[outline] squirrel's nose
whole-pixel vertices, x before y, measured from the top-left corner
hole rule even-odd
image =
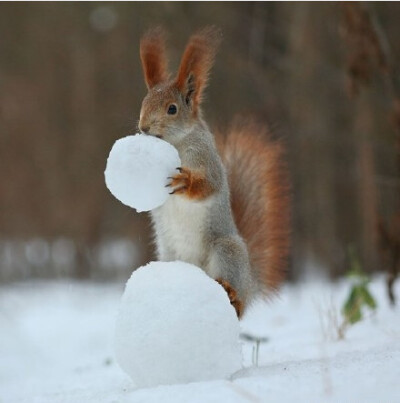
[[[148,133],[150,130],[150,126],[146,126],[146,125],[139,124],[139,130],[143,133],[148,134]]]

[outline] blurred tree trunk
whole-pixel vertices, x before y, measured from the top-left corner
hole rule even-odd
[[[370,142],[365,140],[360,142],[358,153],[359,167],[359,198],[361,221],[361,242],[362,260],[365,270],[370,273],[374,271],[378,268],[377,249],[377,228],[378,224],[377,205],[377,191],[376,187],[373,151]]]
[[[376,97],[372,95],[373,84],[381,75],[386,86],[385,95],[391,105],[395,131],[394,143],[397,154],[397,177],[400,178],[400,93],[398,83],[398,79],[387,39],[384,31],[379,24],[372,8],[359,2],[346,2],[341,5],[343,16],[343,29],[342,33],[347,45],[347,63],[350,94],[357,97],[357,103],[361,109],[356,111],[360,131],[368,132],[371,118],[377,107]],[[383,256],[390,256],[386,265],[388,272],[388,293],[390,301],[394,304],[393,284],[398,273],[400,262],[400,219],[400,195],[398,190],[395,212],[388,223],[382,217],[378,219],[377,203],[371,194],[376,194],[373,183],[364,177],[361,193],[364,197],[364,212],[363,216],[365,231],[378,230],[379,238]],[[370,249],[364,251],[364,263],[367,267],[372,262],[376,261],[376,246],[375,237],[363,235],[364,247],[370,246]],[[371,153],[365,149],[361,151],[361,166],[368,170],[365,174],[372,174],[367,167],[373,163],[367,161],[372,159]],[[376,132],[380,132],[379,127]],[[365,100],[369,97],[369,101]]]
[[[335,203],[336,198],[334,185],[335,175],[335,145],[329,138],[329,132],[331,116],[329,105],[321,105],[326,101],[330,102],[330,98],[325,96],[324,79],[319,73],[324,67],[322,57],[323,49],[329,46],[329,39],[324,33],[319,31],[318,21],[323,21],[332,11],[329,5],[316,8],[311,3],[295,3],[287,7],[291,22],[288,42],[290,59],[290,72],[286,100],[289,106],[289,111],[292,124],[293,145],[292,162],[298,173],[295,188],[297,204],[295,214],[295,227],[298,228],[294,240],[294,264],[320,270],[326,265],[332,274],[340,263],[337,253]],[[315,87],[310,87],[311,82]]]

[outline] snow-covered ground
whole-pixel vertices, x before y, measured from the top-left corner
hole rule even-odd
[[[376,313],[348,329],[345,340],[333,340],[334,328],[328,319],[333,310],[340,307],[348,291],[349,284],[308,283],[284,287],[279,297],[269,304],[259,304],[243,319],[242,326],[245,332],[268,337],[270,341],[260,346],[259,367],[252,367],[252,345],[246,342],[243,347],[245,369],[236,374],[231,382],[226,380],[159,387],[148,389],[136,389],[127,376],[120,370],[113,357],[113,336],[117,311],[124,285],[65,282],[28,282],[0,287],[0,403],[25,402],[29,403],[78,402],[98,403],[141,402],[281,402],[372,402],[396,403],[400,401],[400,307],[390,309],[385,293],[384,280],[380,278],[371,283],[371,291],[379,304]],[[399,284],[395,292],[400,295]]]

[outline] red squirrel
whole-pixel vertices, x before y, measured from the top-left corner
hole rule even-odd
[[[181,260],[198,266],[224,287],[239,319],[257,295],[269,295],[279,286],[285,274],[289,244],[289,198],[287,169],[283,160],[283,149],[280,143],[269,138],[267,129],[251,121],[235,123],[218,145],[203,118],[201,105],[210,70],[221,38],[220,31],[213,27],[206,27],[191,36],[182,57],[177,75],[171,78],[167,68],[164,31],[159,28],[151,29],[141,38],[140,55],[148,92],[143,101],[140,114],[139,130],[143,133],[161,138],[176,147],[182,162],[175,175],[167,180],[171,195],[165,204],[151,212],[158,258],[163,261]]]

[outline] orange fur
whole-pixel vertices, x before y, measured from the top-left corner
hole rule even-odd
[[[165,34],[161,27],[149,29],[142,38],[140,44],[140,55],[146,83],[149,89],[158,84],[167,80],[168,79],[167,62],[165,47]]]
[[[193,172],[187,168],[180,168],[180,173],[171,178],[172,180],[168,186],[170,186],[175,189],[170,194],[181,194],[191,199],[195,199],[200,200],[205,198],[211,195],[214,191],[209,183],[202,174]]]
[[[228,295],[230,301],[232,305],[235,309],[237,315],[239,319],[242,317],[244,310],[244,305],[242,301],[237,298],[237,292],[227,281],[220,279],[215,280],[224,288]]]
[[[220,144],[221,154],[227,170],[231,194],[231,204],[236,224],[241,235],[247,243],[252,268],[267,290],[276,290],[284,278],[287,264],[289,245],[289,222],[290,218],[289,203],[289,184],[287,168],[283,161],[283,148],[280,142],[270,140],[266,128],[253,122],[248,122],[243,124],[235,124]]]
[[[203,92],[206,86],[210,70],[213,64],[216,51],[220,43],[221,38],[220,31],[214,27],[206,27],[190,37],[189,41],[184,52],[176,79],[175,85],[183,94],[193,93],[192,97],[193,101],[193,110],[196,115],[201,101]]]

